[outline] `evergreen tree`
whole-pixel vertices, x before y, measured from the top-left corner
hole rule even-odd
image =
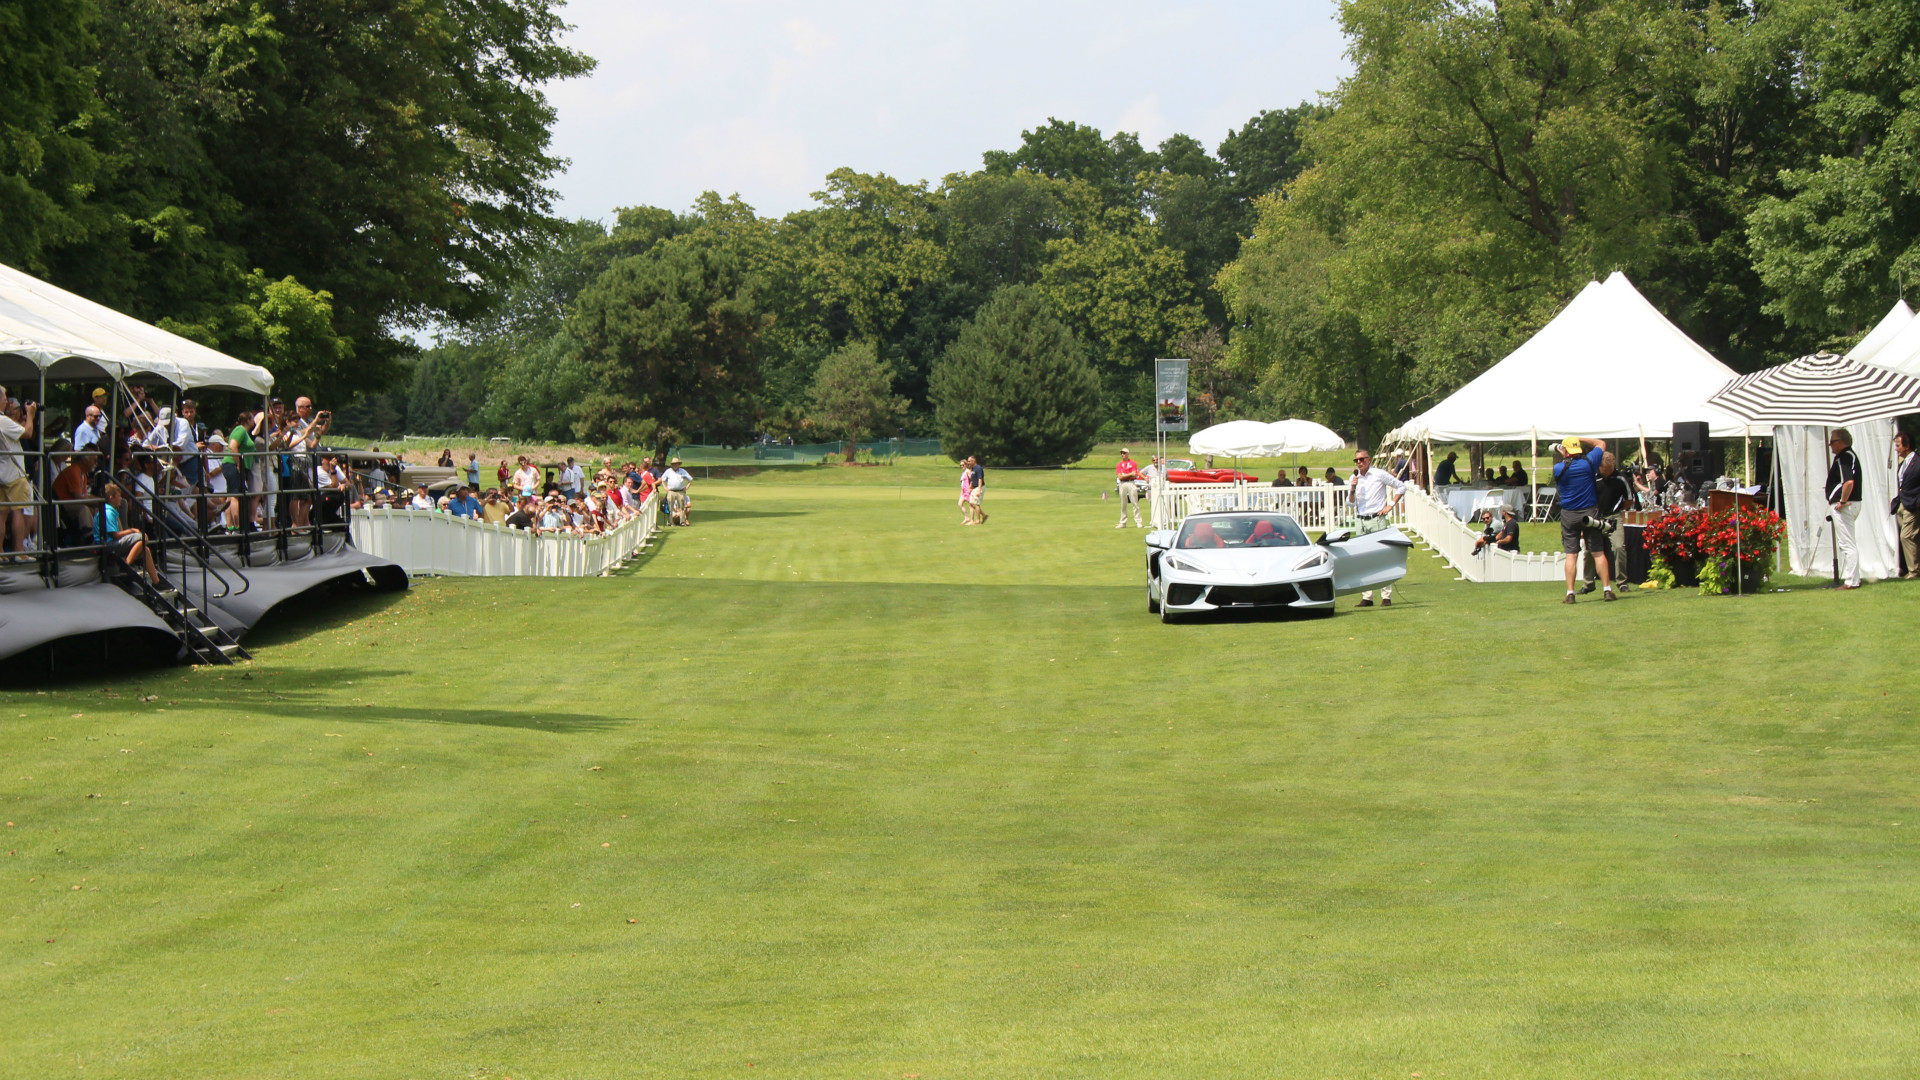
[[[1058,465],[1079,459],[1092,447],[1100,422],[1099,379],[1070,328],[1047,310],[1038,291],[1028,286],[1009,286],[998,289],[974,316],[932,371],[931,390],[944,449],[957,460],[972,454],[995,466]]]
[[[853,461],[858,441],[863,437],[878,433],[899,420],[906,412],[907,402],[893,393],[893,375],[891,369],[880,361],[873,342],[859,342],[840,349],[825,359],[816,370],[810,389],[813,422],[822,427],[843,433],[846,438],[846,461]]]

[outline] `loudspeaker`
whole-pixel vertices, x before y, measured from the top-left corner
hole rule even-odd
[[[1684,482],[1697,488],[1711,482],[1717,477],[1719,471],[1709,444],[1709,425],[1704,422],[1676,422],[1673,429],[1674,474]]]

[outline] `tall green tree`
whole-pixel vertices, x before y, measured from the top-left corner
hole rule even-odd
[[[820,428],[843,435],[846,443],[845,460],[854,461],[858,440],[890,428],[904,416],[909,402],[893,393],[893,371],[880,360],[873,342],[855,342],[830,354],[817,369],[809,392],[812,422]]]
[[[1030,286],[1005,286],[995,292],[950,346],[933,371],[931,390],[944,449],[957,460],[973,454],[990,466],[1056,465],[1078,460],[1092,447],[1100,424],[1099,377],[1085,358],[1072,330],[1049,312],[1039,291]]]
[[[722,442],[743,440],[752,430],[760,381],[756,348],[768,321],[755,304],[749,277],[739,255],[697,233],[653,246],[646,254],[618,259],[581,295],[566,329],[577,340],[592,386],[575,407],[575,433],[586,439],[668,447],[696,436]]]
[[[1772,294],[1766,309],[1799,329],[1845,336],[1867,328],[1920,274],[1920,10],[1906,0],[1810,0],[1787,8],[1804,40],[1793,74],[1805,80],[1822,139],[1807,161],[1779,175],[1780,191],[1761,199],[1750,215],[1757,275]]]

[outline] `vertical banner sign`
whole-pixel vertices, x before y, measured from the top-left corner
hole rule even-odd
[[[1187,412],[1187,396],[1189,359],[1155,359],[1156,429],[1158,433],[1189,431]]]

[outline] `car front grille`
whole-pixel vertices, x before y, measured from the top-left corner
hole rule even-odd
[[[1193,604],[1199,599],[1204,587],[1199,585],[1180,583],[1172,583],[1167,586],[1165,602],[1175,606],[1185,606]]]
[[[1208,594],[1208,601],[1217,606],[1285,605],[1295,602],[1299,597],[1293,584],[1281,583],[1252,586],[1214,586]]]
[[[1333,584],[1330,579],[1322,578],[1298,583],[1297,587],[1303,598],[1311,602],[1320,603],[1331,602],[1333,598]]]

